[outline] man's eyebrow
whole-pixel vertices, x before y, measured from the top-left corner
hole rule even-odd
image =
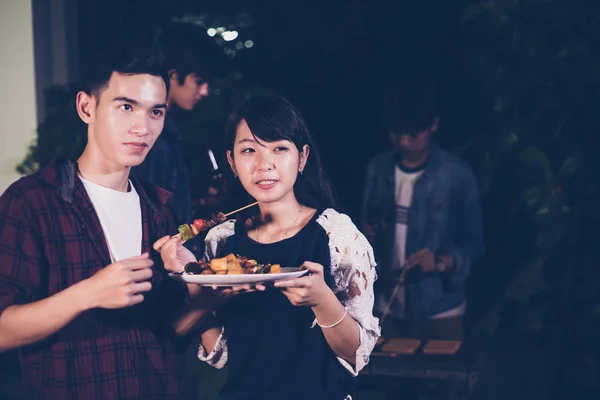
[[[123,96],[119,96],[114,98],[113,97],[113,102],[121,101],[137,105],[139,104],[139,102],[133,99]]]
[[[119,96],[114,98],[113,99],[114,102],[118,102],[120,101],[128,103],[135,105],[141,104],[137,101],[133,99],[123,96]],[[165,103],[157,103],[150,108],[154,109],[158,108],[163,109],[167,109],[167,104]]]

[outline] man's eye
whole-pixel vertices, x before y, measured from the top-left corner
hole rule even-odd
[[[121,109],[125,111],[131,111],[132,109],[131,105],[127,104],[123,104],[122,106],[121,104]]]
[[[157,109],[155,110],[154,111],[153,109],[152,114],[155,116],[159,117],[163,115],[164,114],[163,110]]]

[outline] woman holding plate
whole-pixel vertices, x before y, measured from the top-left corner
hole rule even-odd
[[[185,333],[200,320],[204,320],[199,358],[219,369],[228,364],[228,378],[221,392],[222,399],[348,399],[359,372],[367,363],[380,332],[377,318],[373,316],[375,264],[371,246],[348,217],[334,210],[330,186],[324,176],[319,158],[305,122],[295,107],[282,97],[272,94],[252,97],[229,120],[227,157],[234,173],[247,193],[259,203],[254,214],[249,210],[236,220],[227,221],[213,228],[206,236],[206,261],[231,253],[242,255],[261,263],[279,264],[283,267],[304,267],[309,273],[297,278],[278,281],[271,285],[215,290],[203,286],[194,308],[178,320],[178,332]],[[181,239],[166,237],[156,242],[155,248],[160,251],[167,269],[179,273],[193,257],[181,244]]]

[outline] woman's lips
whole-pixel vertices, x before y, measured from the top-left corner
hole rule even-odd
[[[278,182],[278,180],[261,180],[255,183],[261,188],[267,190],[265,189],[270,189],[274,187]]]

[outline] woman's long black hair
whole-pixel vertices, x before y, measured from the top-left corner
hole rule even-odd
[[[254,137],[266,142],[271,142],[281,140],[290,140],[301,153],[304,145],[308,145],[310,149],[309,156],[302,174],[298,175],[294,188],[295,196],[299,203],[312,208],[320,209],[334,207],[335,203],[331,187],[324,173],[318,152],[304,120],[300,113],[288,100],[277,94],[267,92],[252,96],[241,105],[229,118],[227,129],[227,149],[233,153],[233,148],[235,141],[237,128],[241,121],[245,120]]]

